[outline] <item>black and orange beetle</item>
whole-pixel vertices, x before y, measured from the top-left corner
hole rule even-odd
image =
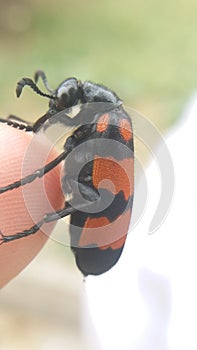
[[[35,76],[35,82],[27,77],[22,79],[17,83],[16,93],[19,98],[24,86],[28,85],[37,93],[50,99],[48,112],[32,125],[27,125],[19,118],[13,117],[6,120],[2,119],[0,121],[28,132],[37,132],[41,129],[45,129],[56,122],[75,128],[73,132],[67,139],[64,145],[64,151],[54,160],[35,172],[11,184],[0,188],[0,194],[27,184],[44,175],[58,164],[64,160],[64,174],[62,178],[62,187],[66,200],[64,208],[56,212],[48,213],[32,227],[21,232],[11,235],[1,233],[1,244],[31,235],[36,233],[44,223],[55,221],[70,214],[70,232],[71,248],[75,256],[77,266],[85,276],[90,275],[99,275],[109,270],[118,260],[122,252],[129,226],[133,201],[134,179],[134,151],[132,127],[131,119],[122,106],[122,102],[115,93],[104,86],[93,83],[89,81],[82,82],[74,78],[68,78],[61,83],[56,90],[50,89],[45,75],[42,71],[38,71]],[[46,88],[50,93],[43,93],[36,84],[39,77],[41,77]],[[75,105],[79,105],[79,110],[73,118],[69,117],[69,112]]]

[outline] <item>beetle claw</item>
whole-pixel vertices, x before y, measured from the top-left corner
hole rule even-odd
[[[0,229],[0,238],[1,236],[0,240],[0,244],[1,246],[4,242],[5,244],[5,237]]]

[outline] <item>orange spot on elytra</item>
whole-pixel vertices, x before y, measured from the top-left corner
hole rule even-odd
[[[115,195],[122,191],[123,191],[125,199],[126,201],[133,194],[134,186],[134,162],[132,158],[126,158],[122,160],[117,160],[113,158],[95,158],[93,165],[93,174],[92,179],[94,187],[97,189],[99,188],[99,183],[101,182],[100,187],[107,189]],[[103,180],[110,180],[114,186],[111,186],[109,181],[101,181]]]
[[[127,236],[131,215],[131,210],[129,209],[119,216],[115,221],[111,222],[106,217],[94,218],[87,218],[79,241],[79,246],[82,247],[90,245],[95,244],[100,248],[98,249],[104,250],[110,248],[114,250],[122,248],[126,239],[126,234]]]
[[[132,139],[132,130],[131,125],[129,121],[125,119],[120,119],[119,124],[119,131],[121,135],[125,141],[128,141]]]
[[[107,128],[109,124],[109,114],[105,113],[107,114],[104,114],[98,119],[96,131],[98,132],[102,132],[106,131]]]

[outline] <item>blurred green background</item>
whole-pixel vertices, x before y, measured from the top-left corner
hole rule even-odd
[[[124,100],[125,104],[138,110],[156,122],[163,130],[178,118],[187,99],[196,87],[197,80],[196,65],[197,60],[196,37],[197,24],[196,17],[197,3],[193,0],[163,1],[151,0],[142,0],[136,1],[124,0],[116,2],[112,0],[88,1],[71,0],[67,1],[9,0],[5,1],[0,0],[0,93],[1,115],[16,113],[34,118],[46,110],[46,102],[29,92],[19,101],[15,100],[14,91],[16,83],[23,76],[32,76],[37,68],[45,70],[51,84],[54,88],[66,77],[75,76],[83,80],[88,79],[108,86],[115,91]]]
[[[33,121],[47,110],[48,101],[36,95],[30,89],[26,88],[18,101],[15,95],[16,82],[24,76],[31,77],[36,69],[43,69],[47,75],[51,86],[55,88],[66,77],[75,76],[82,80],[91,80],[105,85],[112,89],[124,100],[125,104],[137,110],[148,117],[163,131],[170,127],[179,117],[187,101],[197,87],[197,47],[196,42],[197,22],[196,18],[197,4],[195,0],[158,1],[154,0],[123,1],[105,0],[94,1],[86,0],[81,1],[45,0],[0,0],[0,116],[5,116],[11,113]],[[89,349],[84,341],[80,318],[80,301],[82,288],[82,277],[76,270],[68,250],[56,248],[51,241],[28,268],[2,291],[0,302],[0,319],[1,331],[0,348],[4,350],[29,349],[49,350],[54,349]],[[54,261],[50,260],[54,254]]]

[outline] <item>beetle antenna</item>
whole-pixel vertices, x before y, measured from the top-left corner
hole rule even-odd
[[[40,78],[41,78],[46,89],[51,93],[53,93],[53,88],[52,90],[50,86],[49,86],[47,78],[45,73],[41,70],[37,70],[34,75],[34,78],[36,85],[39,79]]]
[[[16,92],[17,97],[21,97],[20,96],[24,87],[25,86],[27,85],[28,86],[34,91],[38,94],[42,96],[46,97],[50,99],[54,99],[56,98],[52,95],[47,94],[41,91],[33,81],[32,79],[27,78],[23,78],[17,83]]]

